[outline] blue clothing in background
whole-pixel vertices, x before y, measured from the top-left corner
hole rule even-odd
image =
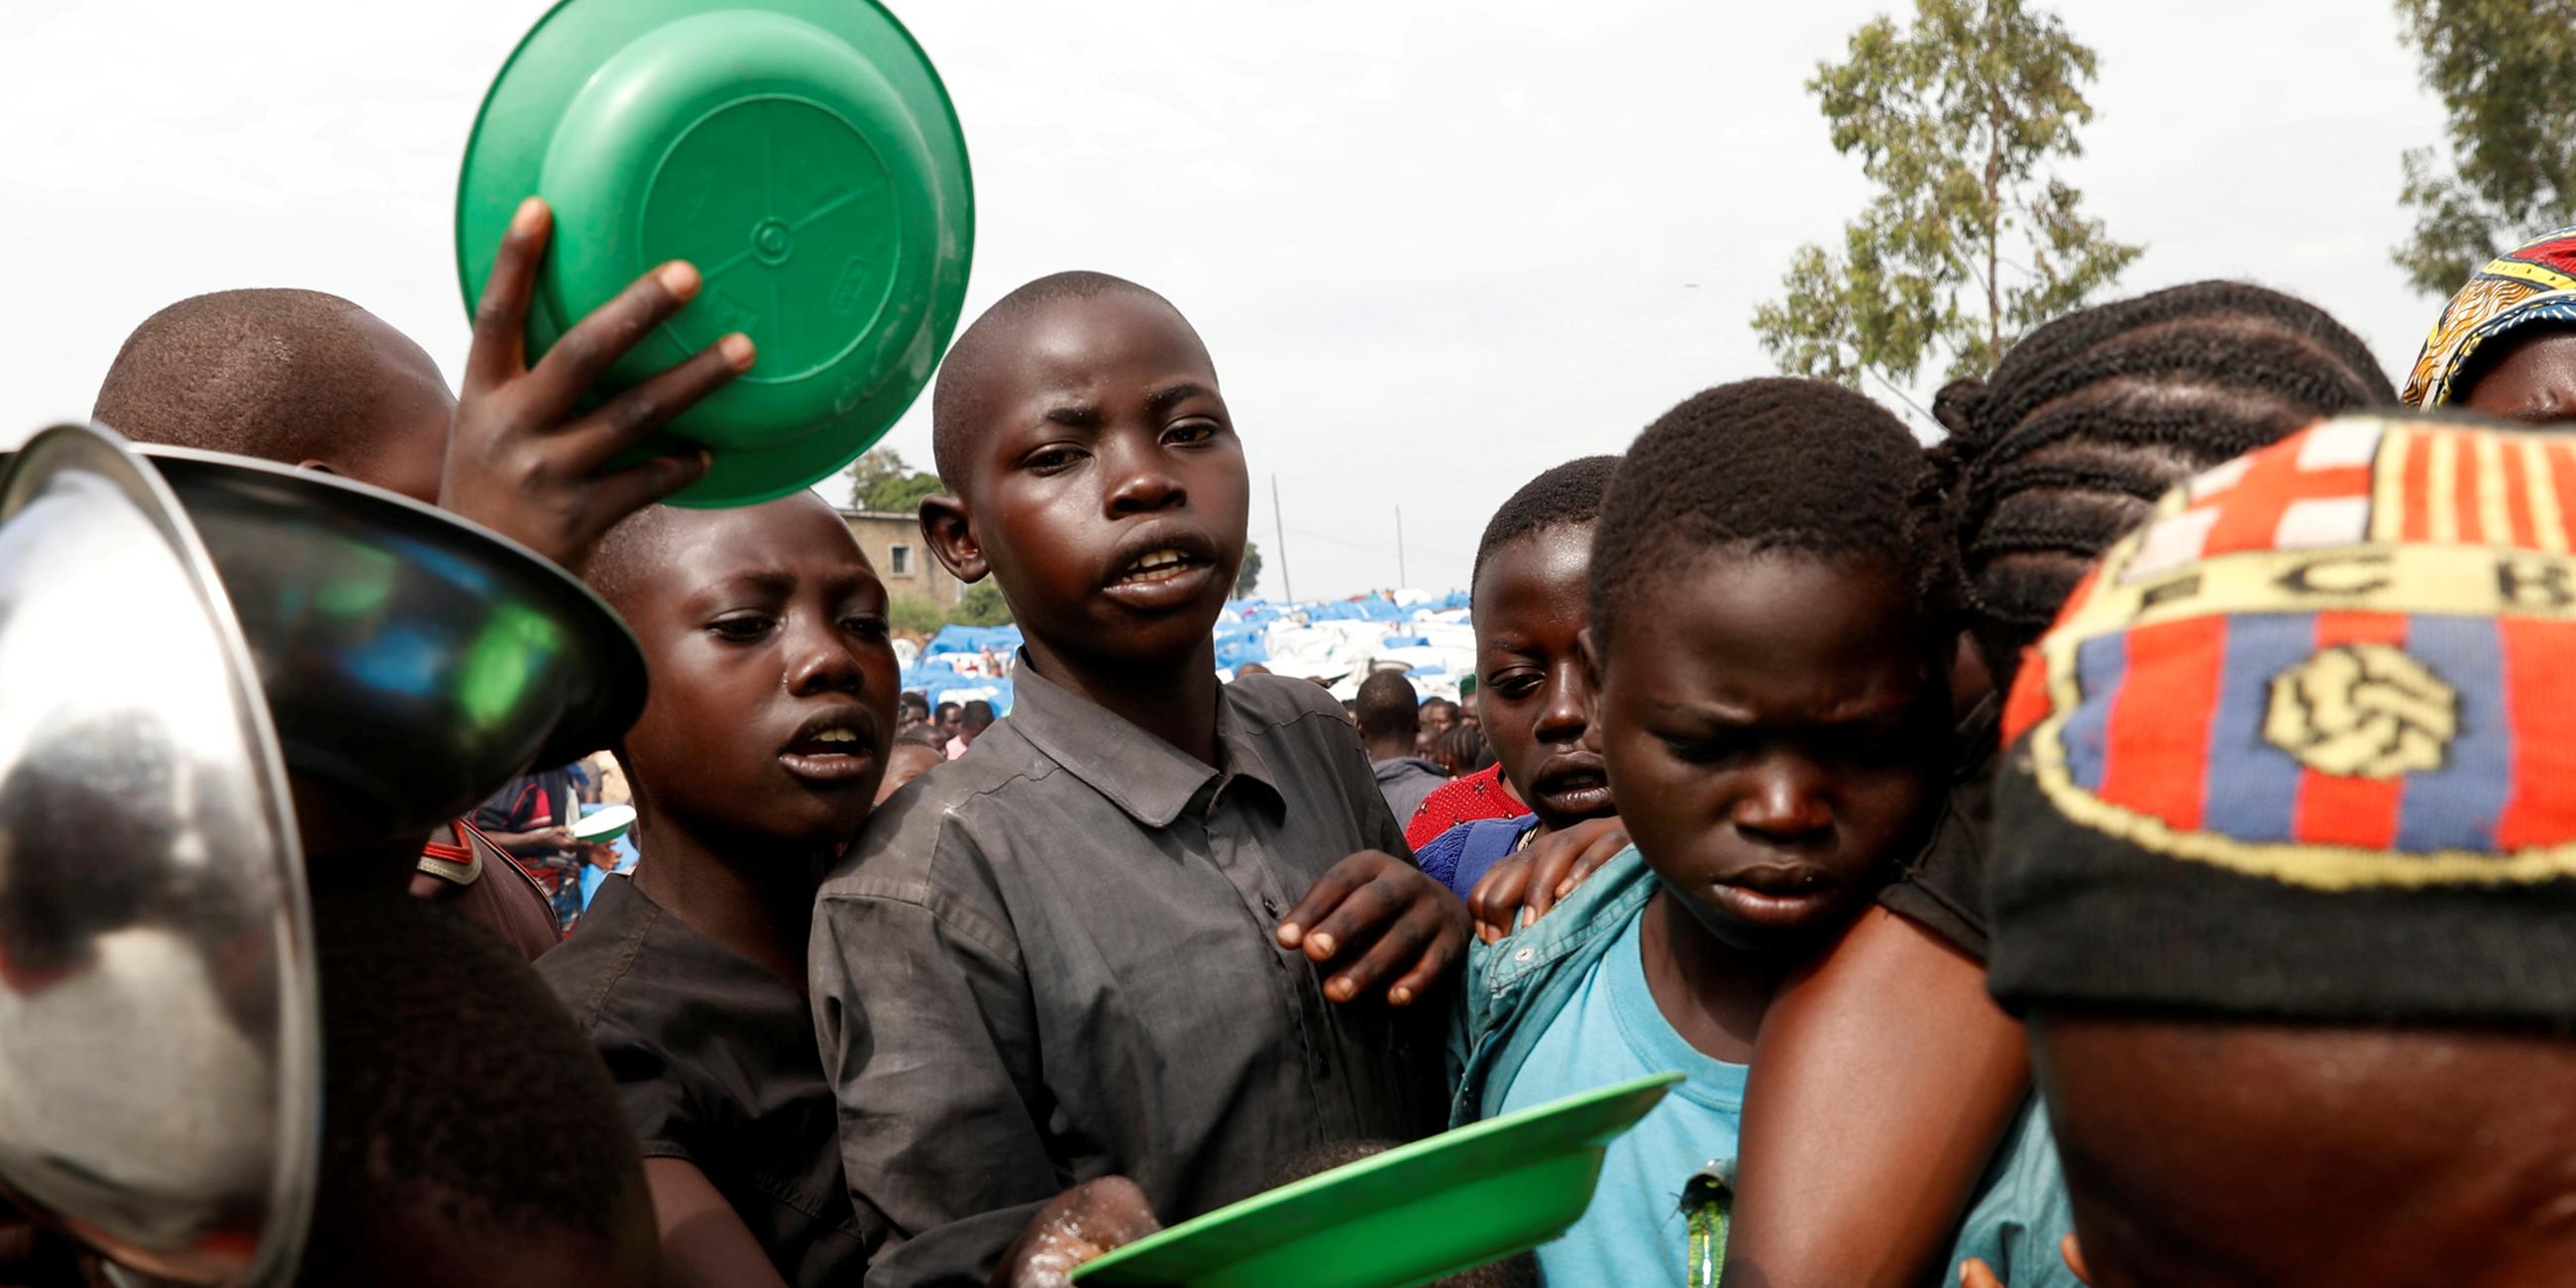
[[[630,834],[615,837],[609,844],[618,857],[613,868],[604,870],[585,863],[580,874],[580,897],[582,909],[587,911],[597,891],[608,875],[632,873],[640,857]]]
[[[1450,828],[1416,851],[1416,861],[1423,871],[1464,899],[1494,864],[1520,847],[1523,838],[1539,824],[1535,814],[1525,814],[1517,818],[1473,820]]]
[[[1570,1095],[1671,1070],[1687,1074],[1636,1127],[1608,1145],[1593,1205],[1562,1237],[1535,1250],[1544,1282],[1551,1284],[1647,1285],[1684,1282],[1689,1231],[1680,1201],[1689,1178],[1712,1165],[1732,1175],[1747,1066],[1716,1061],[1690,1045],[1664,1020],[1647,984],[1641,956],[1641,917],[1632,917],[1537,1041],[1502,1095],[1497,1112],[1515,1112]]]

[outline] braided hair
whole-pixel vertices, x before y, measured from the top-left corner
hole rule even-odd
[[[1952,437],[1929,453],[1942,487],[1950,493],[1955,556],[1972,625],[1998,683],[2006,683],[2021,650],[2041,635],[2099,552],[2146,518],[2158,496],[2190,476],[2287,436],[2324,415],[2395,402],[2395,390],[2361,341],[2325,313],[2302,300],[2247,283],[2213,279],[2070,313],[2033,331],[2007,353],[1990,379],[1956,381],[1938,394],[1933,412]]]

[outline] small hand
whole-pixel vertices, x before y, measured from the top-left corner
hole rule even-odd
[[[1322,876],[1274,931],[1283,948],[1300,949],[1317,965],[1356,953],[1358,959],[1327,978],[1323,993],[1334,1002],[1350,1002],[1392,971],[1403,970],[1385,994],[1390,1005],[1405,1006],[1431,987],[1460,958],[1470,928],[1464,905],[1449,891],[1407,860],[1377,851],[1363,851],[1347,857]]]
[[[1629,837],[1619,818],[1587,820],[1539,838],[1527,850],[1495,863],[1476,884],[1467,900],[1480,941],[1491,944],[1535,922],[1629,844]]]
[[[1959,1277],[1962,1288],[2008,1288],[1982,1259],[1970,1258],[1961,1265]],[[2076,1236],[2072,1232],[2063,1238],[2060,1245],[2060,1254],[2070,1271],[2079,1282],[2090,1285],[2091,1281]]]
[[[556,851],[569,851],[578,848],[579,844],[578,840],[568,826],[559,826],[545,830],[540,837],[541,843],[546,849]]]
[[[755,353],[749,337],[733,334],[585,413],[578,403],[607,369],[695,297],[703,283],[697,269],[682,261],[667,263],[647,274],[564,333],[532,369],[526,362],[525,319],[551,229],[551,212],[533,197],[515,213],[477,307],[473,342],[448,447],[439,505],[517,540],[577,575],[605,533],[622,519],[705,476],[711,457],[694,447],[616,469],[615,458],[751,366]]]
[[[1081,1183],[1047,1201],[1007,1251],[988,1282],[988,1288],[1066,1288],[1074,1268],[1161,1229],[1142,1191],[1124,1176],[1109,1176]]]

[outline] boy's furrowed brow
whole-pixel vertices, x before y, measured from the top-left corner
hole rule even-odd
[[[727,575],[710,584],[693,597],[691,601],[720,600],[748,591],[769,598],[779,598],[793,593],[797,582],[795,575],[786,571],[774,570],[747,570]]]
[[[1049,407],[1041,417],[1042,422],[1076,428],[1089,428],[1098,426],[1103,418],[1102,410],[1096,403],[1070,402]]]
[[[1147,400],[1148,409],[1159,413],[1190,397],[1207,395],[1212,391],[1207,387],[1194,381],[1181,381],[1163,387],[1150,394]]]

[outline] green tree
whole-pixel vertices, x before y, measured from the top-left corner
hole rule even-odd
[[[1262,564],[1262,558],[1256,543],[1247,541],[1245,550],[1234,587],[1234,598],[1248,598],[1254,594]]]
[[[912,470],[896,451],[881,448],[865,453],[844,472],[851,482],[851,508],[910,514],[916,512],[921,498],[944,491],[936,475]]]
[[[1007,603],[994,581],[989,577],[965,588],[951,619],[961,625],[984,627],[1006,625],[1013,620]]]
[[[2392,256],[2416,288],[2432,295],[2452,293],[2485,259],[2528,237],[2576,222],[2576,0],[2397,0],[2396,9],[2406,37],[2419,54],[2422,79],[2442,100],[2447,115],[2448,161],[2438,163],[2430,146],[2404,153],[2401,201],[2417,213],[2411,238],[2393,249]]]
[[[1842,253],[1811,244],[1795,252],[1784,280],[1785,296],[1755,309],[1753,328],[1784,371],[1859,385],[1867,373],[1897,392],[1940,352],[1950,377],[1988,374],[2008,344],[2029,327],[2079,305],[2134,260],[2142,248],[2112,240],[2081,208],[2081,193],[2051,172],[2049,162],[2082,154],[2076,130],[2094,115],[2079,87],[2095,77],[2096,54],[2073,38],[2054,15],[2013,0],[1918,0],[1910,30],[1883,16],[1860,28],[1850,39],[1848,62],[1823,62],[1806,87],[1817,96],[1838,152],[1857,155],[1878,193],[1844,231]]]
[[[888,614],[890,626],[896,633],[926,638],[934,635],[950,621],[949,615],[932,602],[919,596],[898,594],[890,596]]]

